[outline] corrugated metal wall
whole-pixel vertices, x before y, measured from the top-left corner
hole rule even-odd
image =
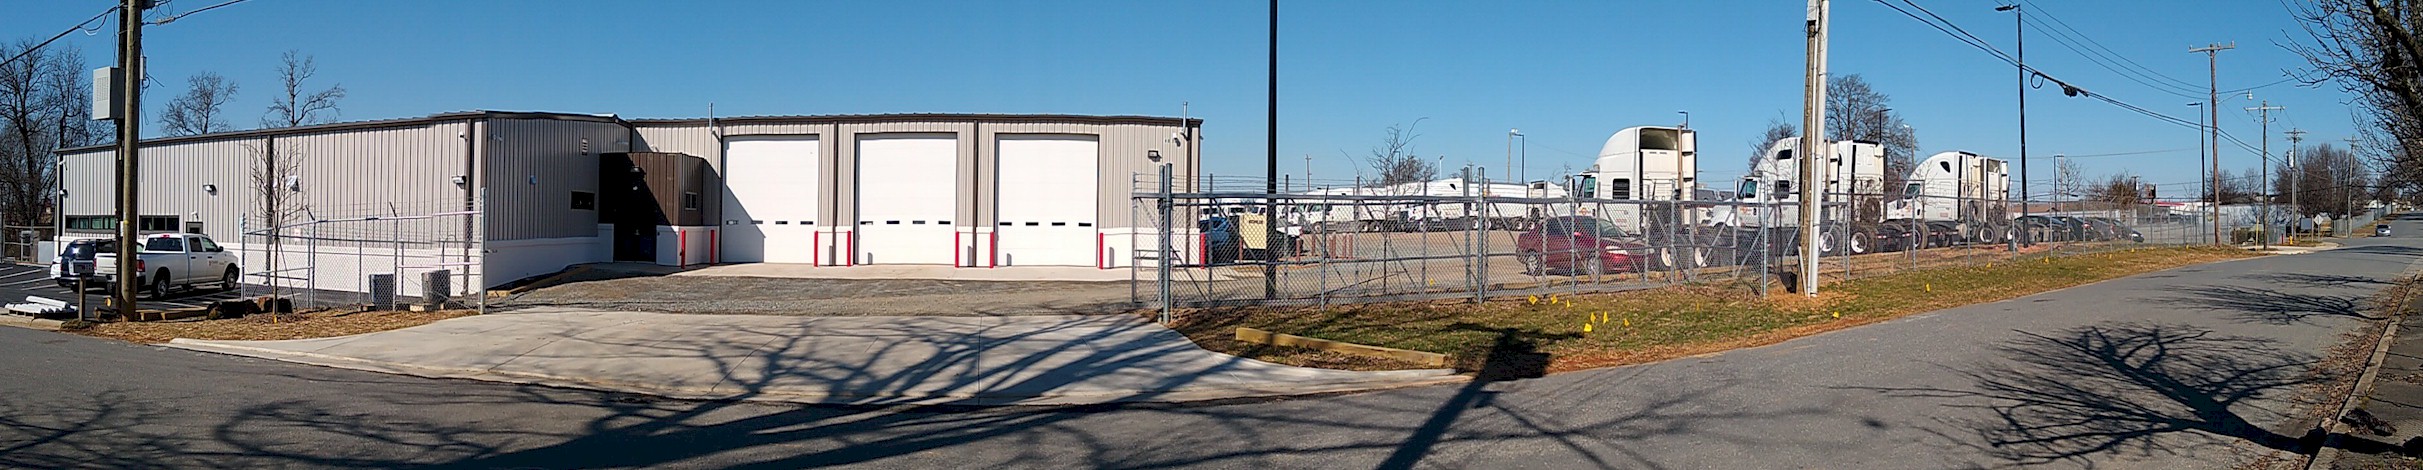
[[[206,234],[231,241],[241,237],[244,220],[261,198],[251,175],[261,154],[274,147],[281,158],[294,162],[301,203],[310,209],[308,218],[333,219],[376,215],[424,213],[435,210],[457,210],[467,191],[449,180],[465,173],[464,122],[439,122],[389,128],[350,130],[281,136],[246,136],[220,140],[192,141],[145,147],[138,181],[142,186],[140,207],[145,215],[174,215],[204,222]],[[114,151],[103,150],[65,155],[66,215],[108,215],[115,212]],[[205,191],[205,184],[217,187],[216,195]]]
[[[596,237],[598,219],[596,209],[577,210],[572,208],[572,192],[581,191],[596,197],[598,160],[601,153],[630,151],[630,130],[617,123],[542,119],[519,119],[501,118],[488,121],[482,130],[481,153],[486,163],[481,180],[486,193],[487,236],[491,241],[583,237]]]

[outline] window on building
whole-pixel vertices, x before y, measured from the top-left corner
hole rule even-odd
[[[142,232],[177,232],[181,230],[180,218],[176,216],[140,216],[138,220],[138,230]]]
[[[74,230],[115,230],[116,216],[68,216],[66,220],[67,229]]]
[[[571,191],[571,209],[578,210],[596,210],[596,194],[593,192],[581,191]]]
[[[702,206],[703,202],[703,198],[700,193],[694,192],[686,192],[682,194],[681,207],[684,210],[699,210]]]

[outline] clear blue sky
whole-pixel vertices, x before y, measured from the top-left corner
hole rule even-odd
[[[278,55],[293,48],[318,57],[321,82],[345,85],[342,120],[380,119],[475,109],[616,113],[629,117],[702,117],[712,102],[720,115],[952,112],[1177,115],[1182,101],[1207,122],[1206,171],[1226,175],[1260,175],[1264,153],[1266,15],[1262,1],[885,1],[881,2],[449,1],[388,2],[253,0],[146,29],[156,110],[194,72],[208,70],[230,77],[244,87],[231,108],[246,125],[268,102]],[[1802,2],[1794,1],[1296,1],[1282,7],[1281,170],[1302,177],[1308,156],[1318,179],[1347,179],[1386,126],[1420,121],[1414,152],[1488,165],[1494,174],[1503,163],[1509,127],[1529,135],[1528,174],[1535,178],[1585,166],[1608,134],[1627,126],[1676,123],[1685,109],[1703,138],[1703,179],[1719,182],[1739,174],[1750,137],[1775,117],[1797,122],[1800,87]],[[1835,2],[1832,71],[1865,76],[1919,132],[1923,155],[1954,148],[2009,158],[2018,155],[2013,68],[1872,0]],[[2278,44],[2302,39],[2295,23],[2275,0],[2225,0],[2189,3],[2029,0],[2034,19],[2055,18],[2121,56],[2202,89],[2206,63],[2190,46],[2235,41],[2238,48],[2221,54],[2220,89],[2243,88],[2277,81],[2305,64]],[[2090,176],[2125,171],[2165,184],[2195,181],[2195,132],[2050,88],[2029,91],[2031,172],[2043,187],[2057,152],[2076,155],[2154,151],[2158,153],[2079,159]],[[2193,121],[2189,101],[2100,68],[2040,31],[2028,31],[2029,63],[2078,86]],[[2343,140],[2352,128],[2344,92],[2282,84],[2255,91],[2276,106],[2274,148],[2287,145],[2277,131],[2300,126],[2312,140]],[[44,38],[115,3],[103,0],[6,0],[0,39]],[[1921,4],[2005,51],[2011,46],[2013,19],[1988,0],[1918,0]],[[2261,137],[2243,97],[2223,103],[2222,126],[2251,144]],[[112,40],[107,28],[61,40],[99,67],[110,60]],[[2253,153],[2225,145],[2222,166],[2234,172],[2255,166]],[[161,15],[197,9],[219,0],[173,0]]]

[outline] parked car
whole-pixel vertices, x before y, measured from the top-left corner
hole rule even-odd
[[[1628,233],[1614,225],[1589,216],[1562,216],[1544,219],[1536,227],[1517,236],[1518,259],[1530,274],[1546,274],[1552,272],[1595,275],[1627,271],[1637,272],[1647,269],[1652,249],[1636,235]]]
[[[101,280],[95,276],[95,256],[102,252],[115,252],[117,244],[114,240],[104,239],[80,239],[67,242],[56,256],[49,270],[50,277],[61,287],[73,289],[81,281],[91,281],[93,286],[99,286]]]
[[[2117,241],[2125,240],[2140,243],[2144,242],[2143,234],[2114,219],[2101,217],[2084,218],[2102,234],[2102,239]]]
[[[222,289],[238,288],[240,269],[236,259],[208,237],[199,234],[167,233],[145,236],[136,255],[136,272],[131,281],[142,287],[153,297],[164,297],[178,290],[197,289],[204,285],[214,285]],[[103,252],[95,255],[95,271],[107,284],[112,286],[121,281],[114,252]]]
[[[2028,243],[2052,242],[2067,241],[2072,239],[2072,234],[2068,222],[2056,217],[2032,215],[2015,218],[2015,223],[2023,233],[2030,234],[2021,241]]]

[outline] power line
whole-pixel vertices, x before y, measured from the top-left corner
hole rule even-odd
[[[1996,57],[2004,62],[2023,69],[2037,77],[2054,82],[2062,87],[2065,94],[2088,97],[2143,115],[2178,126],[2200,130],[2207,129],[2203,124],[2171,116],[2072,85],[2032,67],[2021,63],[2012,57],[1994,48],[1981,39],[1910,0],[1899,0],[1904,4],[1935,19],[1931,21],[1885,0],[1875,0],[1876,2],[1930,26],[1962,42]],[[2246,143],[2216,125],[2211,128],[2227,140],[2252,153],[2263,154],[2254,146]],[[2265,159],[2267,163],[2270,157],[2266,154]]]
[[[2105,56],[2076,42],[2055,30],[2045,27],[2039,22],[2031,20],[2028,22],[2031,29],[2047,35],[2066,48],[2078,53],[2091,63],[2126,79],[2146,86],[2154,90],[2186,98],[2197,98],[2198,94],[2191,94],[2194,90],[2179,86],[2155,81],[2139,72],[2132,71],[2116,63],[2116,59]],[[2046,16],[2041,13],[2037,16]]]
[[[2072,27],[2056,15],[2046,11],[2038,5],[2029,0],[2019,0],[2027,5],[2030,10],[2037,11],[2041,17],[2048,18],[2061,28],[2073,34],[2075,38],[2080,39],[2098,49],[2107,53],[2107,57],[2116,59],[2129,65],[2153,78],[2165,81],[2191,91],[2194,87],[2192,82],[2173,77],[2128,58],[2124,55],[2120,54]]]
[[[89,19],[79,23],[31,47],[6,61],[0,61],[0,66],[5,66],[26,57],[57,40],[69,34],[81,29],[95,21],[100,20],[117,11],[118,7],[112,7]]]

